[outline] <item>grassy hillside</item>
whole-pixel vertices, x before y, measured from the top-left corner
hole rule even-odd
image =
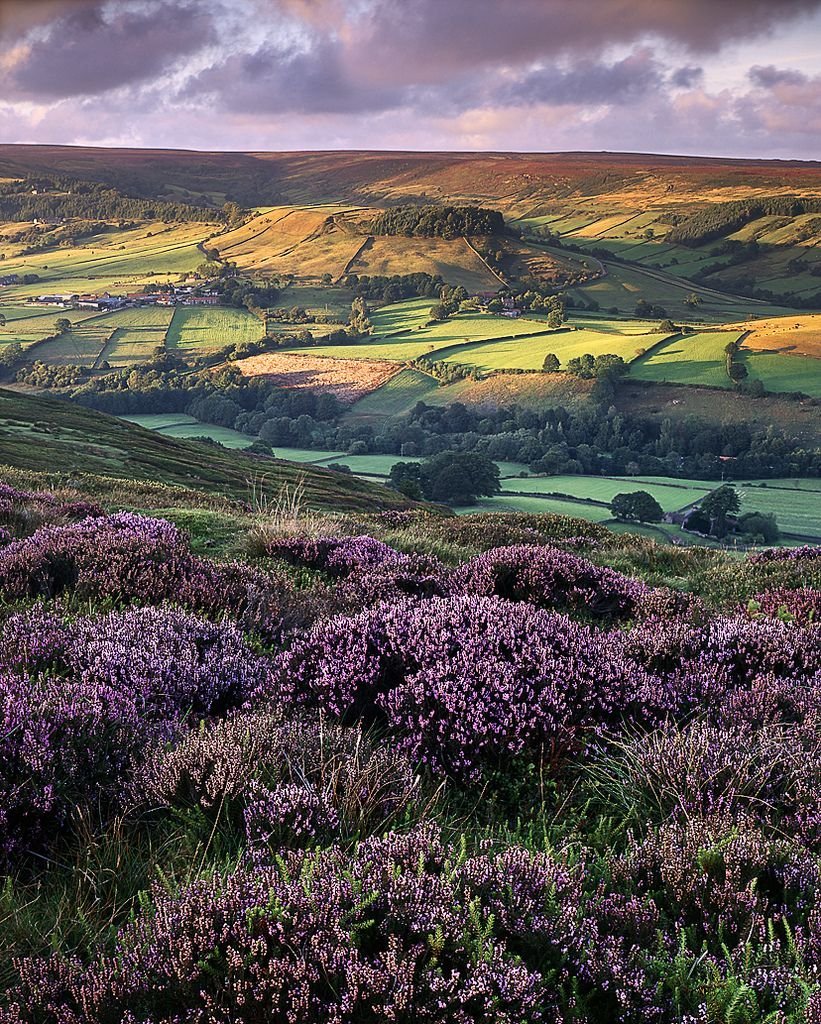
[[[274,501],[285,488],[299,488],[310,506],[355,511],[408,507],[409,503],[399,494],[346,475],[247,455],[179,437],[171,437],[59,400],[25,396],[4,390],[0,392],[0,465],[51,473],[64,480],[75,474],[90,473],[183,486],[248,501],[254,494]]]

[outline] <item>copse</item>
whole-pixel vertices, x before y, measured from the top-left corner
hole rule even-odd
[[[412,498],[423,497],[428,500],[455,505],[473,505],[478,496],[490,496],[500,492],[499,468],[488,456],[475,452],[445,451],[432,456],[421,463],[397,463],[390,469],[390,483],[403,493]]]
[[[451,239],[466,235],[491,235],[503,233],[505,229],[503,216],[499,211],[475,206],[440,206],[434,205],[412,206],[408,205],[387,210],[375,218],[369,229],[375,235],[399,235],[423,237],[439,237]]]

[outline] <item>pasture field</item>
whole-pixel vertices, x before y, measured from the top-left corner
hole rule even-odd
[[[434,353],[456,345],[514,335],[522,337],[545,332],[544,323],[524,319],[517,321],[491,314],[465,313],[429,327],[418,328],[410,334],[403,334],[393,338],[370,337],[349,344],[318,346],[312,348],[313,354],[350,358],[384,359],[403,362],[425,357],[439,358]]]
[[[259,319],[247,311],[229,307],[183,307],[177,306],[166,335],[166,346],[170,351],[179,350],[182,355],[196,356],[220,349],[229,344],[259,341],[265,335],[265,327]]]
[[[725,346],[732,341],[738,341],[743,335],[739,331],[716,331],[685,335],[678,335],[648,354],[635,360],[631,368],[631,375],[639,379],[695,385],[707,385],[717,387],[729,387],[731,383],[726,370]]]
[[[55,338],[36,344],[31,353],[31,357],[51,365],[75,365],[92,368],[99,361],[108,341],[114,332],[114,327],[97,324],[90,325],[79,321],[67,332]]]
[[[610,511],[604,506],[586,503],[567,499],[500,494],[492,497],[482,498],[473,506],[454,509],[459,515],[474,512],[503,512],[508,511],[532,513],[550,513],[584,519],[593,522],[602,522],[610,518]]]
[[[523,337],[512,340],[494,341],[463,345],[441,350],[436,355],[441,361],[474,366],[481,373],[509,369],[540,370],[548,353],[555,353],[563,367],[571,359],[587,353],[594,355],[613,354],[622,356],[627,363],[634,358],[639,347],[647,347],[665,336],[657,334],[646,337],[633,334],[622,334],[615,331],[601,332],[584,328],[551,332],[532,337]],[[644,343],[640,346],[639,336]]]
[[[430,319],[430,310],[436,303],[436,299],[425,297],[405,300],[387,305],[374,310],[369,314],[373,325],[373,336],[381,336],[399,331],[410,331],[425,327]]]
[[[821,314],[798,314],[794,313],[774,318],[750,320],[732,326],[747,332],[744,341],[744,350],[794,355],[803,355],[821,358]]]
[[[429,402],[434,394],[444,390],[434,378],[420,371],[405,367],[392,376],[382,385],[359,400],[347,415],[353,418],[397,417],[407,414],[418,401]]]
[[[763,352],[763,351],[748,352],[742,347],[740,354],[742,360],[747,365],[749,376],[761,380],[768,391],[779,393],[801,392],[815,398],[821,398],[821,360],[810,356]]]
[[[123,416],[119,418],[170,437],[185,439],[206,437],[218,442],[228,448],[241,450],[250,446],[254,438],[235,430],[215,425],[202,423],[193,418],[184,414],[143,414]]]
[[[448,284],[464,286],[470,292],[486,290],[494,290],[500,286],[500,281],[487,267],[481,258],[461,239],[448,240],[441,238],[410,238],[398,236],[379,236],[371,240],[359,239],[360,243],[365,242],[358,254],[347,267],[347,272],[362,275],[389,276],[423,272],[433,275],[439,274]]]
[[[645,491],[651,494],[659,503],[665,512],[676,511],[700,499],[716,485],[711,482],[652,478],[610,477],[565,475],[561,476],[518,478],[506,479],[503,484],[503,492],[521,492],[534,495],[540,494],[551,495],[559,494],[609,504],[617,494]]]
[[[2,272],[10,274],[38,274],[39,280],[30,284],[15,284],[3,289],[3,296],[11,302],[45,293],[100,293],[107,290],[116,293],[130,290],[148,282],[178,281],[179,277],[192,271],[205,259],[198,245],[213,229],[213,225],[145,223],[136,228],[109,231],[82,239],[80,244],[71,248],[48,249],[28,256],[4,260]]]

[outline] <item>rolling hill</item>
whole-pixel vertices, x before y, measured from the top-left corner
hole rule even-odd
[[[299,489],[307,506],[345,511],[360,512],[411,507],[412,503],[398,493],[341,473],[243,454],[197,441],[169,437],[62,400],[27,396],[4,390],[0,391],[0,465],[52,474],[55,480],[66,481],[79,474],[92,474],[129,480],[148,481],[187,488],[248,502],[253,497],[274,503],[286,489]]]

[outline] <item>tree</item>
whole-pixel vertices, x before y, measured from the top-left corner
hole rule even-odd
[[[719,537],[724,536],[727,531],[727,517],[739,515],[740,507],[740,500],[734,486],[725,484],[710,493],[700,502],[699,509],[702,514],[710,520],[711,527],[710,532]]]
[[[636,491],[634,492],[626,492],[615,495],[610,506],[611,511],[616,518],[629,521],[648,522],[660,522],[663,517],[663,509],[655,498],[646,491]]]
[[[560,368],[560,361],[554,353],[548,353],[545,357],[543,363],[543,372],[550,373],[558,372]]]
[[[71,330],[71,324],[69,319],[65,318],[57,318],[54,325],[56,334],[64,334]]]
[[[564,315],[563,310],[555,309],[550,311],[547,318],[547,326],[551,329],[555,329],[560,328],[564,320]]]
[[[432,320],[441,321],[447,320],[449,315],[448,307],[442,303],[440,303],[430,309],[430,316]]]
[[[478,495],[492,495],[500,492],[499,468],[488,456],[475,452],[462,452],[446,451],[426,459],[419,468],[419,480],[424,497],[430,500],[457,505],[472,505]]]
[[[0,312],[0,327],[5,326],[6,322],[6,320],[5,315]]]
[[[353,300],[351,306],[350,327],[352,332],[356,337],[370,333],[372,326],[369,316],[369,312],[365,299],[361,296],[356,296]]]
[[[684,301],[686,305],[692,308],[698,308],[702,303],[702,299],[694,292],[690,292]]]

